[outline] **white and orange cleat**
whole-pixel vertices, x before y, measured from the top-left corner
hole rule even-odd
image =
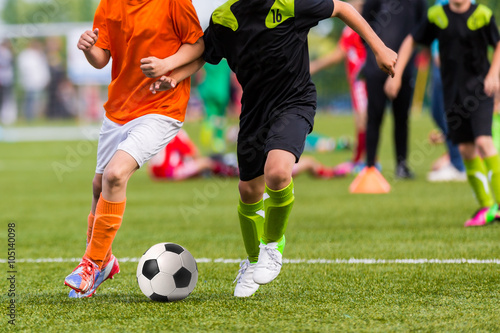
[[[106,265],[102,267],[102,269],[98,277],[95,281],[93,286],[90,290],[85,293],[81,293],[77,292],[73,289],[70,291],[68,296],[71,298],[78,298],[91,297],[95,293],[97,289],[102,283],[108,279],[113,279],[114,275],[120,272],[118,261],[114,255],[110,255],[110,259]]]

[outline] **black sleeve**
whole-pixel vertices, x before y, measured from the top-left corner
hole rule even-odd
[[[224,57],[223,48],[223,43],[217,38],[216,34],[216,30],[213,26],[212,20],[210,20],[210,25],[205,31],[203,36],[205,47],[203,54],[203,59],[208,63],[215,65],[219,63]]]
[[[324,19],[329,18],[332,16],[334,8],[333,0],[295,0],[295,24],[298,30],[302,30],[309,29],[317,25],[318,22]]]
[[[423,24],[427,19],[427,11],[428,9],[425,0],[422,0],[418,2],[417,7],[417,16],[416,16],[418,24]]]
[[[415,28],[411,34],[416,42],[423,45],[430,46],[434,40],[438,37],[438,33],[439,29],[435,24],[431,23],[426,19]]]
[[[497,24],[494,16],[492,16],[490,20],[490,23],[488,27],[488,43],[494,47],[496,47],[498,43],[500,40],[500,36]]]
[[[370,25],[373,29],[373,23],[375,19],[375,15],[380,11],[381,3],[380,5],[380,0],[366,0],[363,6],[362,13],[361,13],[363,17]]]

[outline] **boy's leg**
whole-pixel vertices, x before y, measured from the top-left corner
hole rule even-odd
[[[483,156],[483,160],[486,167],[487,173],[489,177],[491,189],[494,199],[498,205],[500,201],[500,158],[497,151],[491,136],[481,136],[476,139],[476,145],[478,146],[480,154]]]
[[[241,197],[239,201],[238,210],[238,214],[242,235],[247,255],[247,259],[242,261],[238,275],[235,281],[237,284],[234,292],[234,296],[241,297],[248,297],[254,294],[260,286],[253,281],[253,274],[258,258],[260,241],[263,232],[264,218],[264,207],[263,200],[264,178],[261,176],[250,181],[240,181],[239,188]],[[254,203],[244,203],[246,202],[256,202]]]
[[[413,89],[410,82],[412,80],[409,72],[405,71],[403,76],[401,89],[396,99],[392,101],[394,120],[394,137],[396,160],[396,177],[402,179],[410,179],[414,178],[413,172],[409,169],[407,161],[408,153],[408,146],[409,124],[408,120]]]
[[[368,167],[375,166],[376,159],[379,141],[380,139],[380,130],[384,114],[387,101],[387,98],[383,90],[383,86],[386,79],[386,76],[382,79],[377,75],[367,77],[366,81],[368,97],[367,119],[366,138],[366,163]]]
[[[102,174],[96,173],[93,180],[93,198],[92,203],[91,210],[88,216],[88,221],[87,236],[86,245],[88,245],[92,236],[93,228],[95,220],[95,214],[97,203],[101,195],[102,189]],[[111,257],[112,253],[111,247],[104,260],[104,265],[107,265]]]
[[[116,234],[121,224],[125,208],[127,183],[133,173],[138,169],[138,165],[135,159],[129,154],[119,149],[115,154],[110,162],[106,167],[103,176],[103,180],[102,193],[96,207],[95,221],[91,240],[87,249],[85,256],[97,264],[101,267],[109,250]]]
[[[353,82],[351,89],[351,96],[353,107],[353,111],[355,126],[355,133],[357,138],[356,145],[352,162],[355,164],[359,163],[363,157],[366,149],[366,135],[367,109],[368,99],[366,87],[366,82],[363,80]]]
[[[285,244],[285,239],[284,234],[288,223],[288,219],[294,203],[293,184],[291,176],[296,157],[290,152],[276,149],[269,152],[264,170],[266,186],[266,193],[268,197],[264,202],[265,216],[264,228],[260,246],[259,259],[253,275],[254,281],[259,284],[267,284],[277,277],[281,269],[282,255]]]
[[[99,275],[105,261],[106,257],[110,252],[112,243],[121,224],[125,208],[125,202],[126,188],[128,180],[138,167],[136,160],[130,155],[124,151],[118,150],[106,167],[103,176],[101,197],[97,203],[95,214],[95,218],[91,238],[82,261],[78,267],[65,279],[65,284],[78,292],[86,293],[94,287],[94,282],[99,279]]]
[[[476,147],[472,144],[460,144],[460,148],[464,161],[468,180],[478,202],[480,207],[487,207],[493,205],[494,201],[488,184],[487,170],[480,156],[474,153]]]
[[[97,175],[93,184],[94,198],[92,210],[98,193],[100,195],[95,206],[95,218],[90,241],[82,261],[72,273],[66,277],[65,283],[76,291],[84,294],[98,287],[99,277],[117,231],[120,226],[125,208],[126,192],[127,183],[132,174],[166,146],[178,132],[182,126],[182,122],[166,116],[152,114],[137,118],[123,125],[115,123],[104,117],[98,145],[96,174],[102,174],[102,178]]]
[[[493,221],[494,221],[496,215],[496,211],[491,211],[491,209],[495,204],[488,182],[487,170],[483,161],[477,153],[475,144],[471,143],[462,143],[459,146],[464,162],[468,180],[478,202],[480,207],[476,213],[471,218],[465,222],[465,227],[477,226],[481,226]]]

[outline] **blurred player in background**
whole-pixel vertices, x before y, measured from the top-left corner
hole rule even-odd
[[[95,14],[93,30],[84,32],[78,42],[78,48],[82,50],[90,64],[97,68],[103,68],[112,57],[112,81],[108,88],[108,100],[104,105],[106,112],[98,141],[97,165],[93,182],[93,199],[90,213],[88,217],[87,247],[81,262],[65,280],[65,284],[71,288],[70,297],[91,297],[101,283],[119,271],[118,263],[112,252],[111,247],[116,234],[121,225],[125,208],[127,183],[132,174],[153,156],[164,148],[169,141],[174,138],[182,126],[190,93],[190,79],[180,82],[176,89],[153,95],[148,88],[156,78],[201,56],[204,48],[201,28],[195,11],[190,0],[143,1],[139,0],[120,1],[101,0]]]
[[[321,20],[331,17],[339,17],[361,35],[373,50],[380,68],[392,76],[397,54],[385,46],[357,11],[350,5],[342,1],[322,0],[276,2],[272,0],[230,0],[213,12],[209,28],[204,32],[205,50],[202,59],[174,72],[183,72],[185,78],[200,68],[205,61],[216,65],[225,57],[231,69],[235,72],[243,90],[237,151],[240,177],[238,214],[244,243],[248,258],[241,263],[234,295],[238,297],[248,297],[254,294],[261,285],[269,283],[278,276],[282,266],[282,255],[285,244],[284,235],[295,198],[292,177],[293,166],[301,157],[307,134],[312,131],[316,106],[316,90],[310,76],[307,37],[309,30]],[[153,92],[170,88],[177,83],[175,79],[163,77],[152,86]]]
[[[205,175],[215,175],[225,177],[234,177],[238,176],[238,172],[236,158],[229,155],[225,155],[217,154],[209,156],[201,156],[195,144],[189,137],[188,133],[181,129],[175,138],[161,151],[151,159],[148,165],[149,174],[155,180],[169,180],[178,181]]]
[[[366,60],[366,50],[363,42],[360,36],[350,27],[346,26],[343,30],[337,48],[327,55],[311,62],[310,67],[311,76],[319,71],[330,66],[338,64],[345,60],[347,78],[350,87],[351,99],[355,124],[356,138],[355,148],[353,157],[351,161],[342,165],[348,174],[362,162],[366,148],[366,122],[367,100],[366,82],[361,76],[361,72]],[[352,0],[348,2],[359,12],[362,11],[364,0]]]
[[[218,65],[205,64],[203,68],[204,75],[202,81],[198,86],[198,91],[202,99],[205,112],[200,135],[200,140],[202,145],[209,148],[213,153],[223,153],[226,149],[225,129],[226,127],[226,112],[230,101],[231,83],[231,71],[226,61],[222,61]]]
[[[492,120],[494,105],[494,95],[500,90],[500,36],[493,13],[489,8],[483,5],[473,5],[470,0],[450,0],[448,5],[436,5],[430,8],[426,19],[421,26],[405,39],[400,50],[400,61],[397,66],[398,74],[392,79],[387,80],[385,90],[389,96],[395,96],[401,86],[401,71],[406,65],[417,42],[428,46],[437,38],[439,42],[440,52],[441,71],[443,82],[444,99],[449,136],[454,143],[458,144],[465,166],[468,179],[480,207],[476,213],[465,223],[465,227],[474,226],[481,226],[492,222],[499,217],[498,201],[500,201],[500,159],[492,139]],[[495,50],[491,66],[488,59],[488,46],[493,46]]]
[[[220,154],[213,154],[209,156],[201,156],[195,144],[189,137],[188,133],[181,129],[177,135],[165,148],[152,158],[148,164],[149,175],[155,180],[167,180],[178,181],[201,176],[209,176],[213,175],[223,177],[235,177],[239,176],[236,154],[232,153]],[[328,179],[336,177],[341,177],[345,175],[337,173],[335,168],[325,166],[315,158],[310,156],[302,156],[300,160],[295,164],[292,171],[292,175],[296,176],[303,173],[307,173],[315,177],[320,178]]]
[[[386,45],[392,49],[397,50],[406,36],[425,18],[426,0],[366,0],[363,9],[363,16],[369,23]],[[368,114],[366,139],[367,147],[367,168],[374,167],[375,165],[380,137],[380,130],[388,101],[388,97],[384,92],[384,84],[387,79],[379,70],[372,51],[367,49],[367,60],[363,72],[367,83],[368,101]],[[414,68],[413,63],[407,66],[402,74],[402,87],[397,96],[393,96],[391,101],[394,124],[394,139],[396,166],[395,171],[396,178],[403,179],[414,179],[414,174],[408,166],[408,146],[409,126],[408,122],[413,90],[411,82],[413,76]]]
[[[432,171],[428,173],[427,178],[430,182],[457,181],[466,181],[467,177],[465,171],[465,167],[457,145],[452,142],[448,135],[448,130],[446,122],[446,118],[443,91],[443,86],[440,72],[439,43],[436,39],[431,46],[432,65],[431,67],[432,73],[431,90],[432,94],[431,99],[431,113],[434,121],[440,130],[440,136],[442,136],[447,148],[447,153],[434,162]],[[436,5],[443,5],[448,4],[449,0],[437,0]]]

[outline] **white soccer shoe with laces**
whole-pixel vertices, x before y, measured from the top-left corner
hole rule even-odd
[[[254,270],[257,263],[250,263],[248,259],[244,259],[240,264],[240,268],[237,276],[233,283],[236,283],[235,291],[234,292],[234,296],[239,297],[249,297],[253,295],[258,289],[260,285],[254,282],[253,277]]]
[[[253,278],[254,282],[260,285],[266,284],[270,282],[276,278],[279,274],[282,266],[282,253],[278,249],[278,242],[270,242],[272,243],[264,244],[262,243],[259,245],[260,249],[258,260],[253,274]]]

